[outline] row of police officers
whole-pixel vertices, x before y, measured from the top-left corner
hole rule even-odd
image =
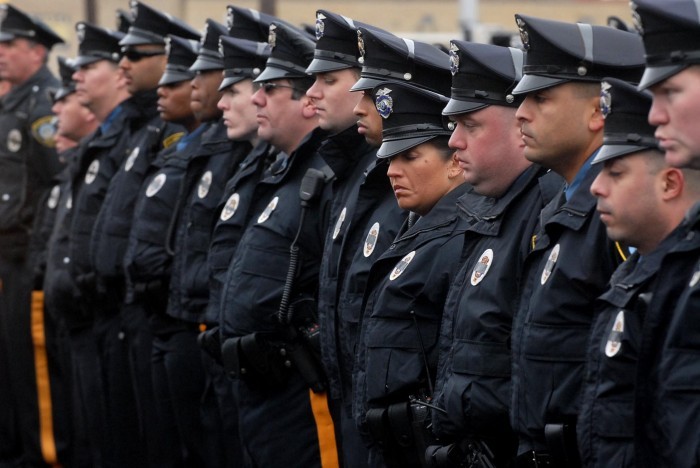
[[[446,48],[404,38],[333,12],[318,9],[314,27],[301,29],[273,16],[232,5],[226,8],[226,25],[208,18],[202,32],[140,1],[133,0],[113,30],[79,21],[77,57],[58,57],[59,81],[47,68],[49,50],[62,39],[41,21],[10,4],[0,5],[0,79],[5,83],[0,110],[0,466],[142,467],[692,467],[700,465],[700,335],[695,317],[700,279],[700,130],[700,15],[696,0],[636,0],[631,4],[634,28],[617,20],[615,27],[568,23],[515,14],[522,48],[453,40]]]

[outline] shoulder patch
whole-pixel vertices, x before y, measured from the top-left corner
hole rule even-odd
[[[31,125],[31,131],[34,138],[42,145],[51,148],[55,147],[55,137],[56,133],[55,116],[51,115],[47,115],[36,120]]]
[[[164,138],[163,143],[163,148],[168,148],[174,144],[176,144],[185,134],[185,132],[176,132]]]

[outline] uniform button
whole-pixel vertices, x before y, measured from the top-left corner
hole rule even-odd
[[[125,333],[122,331],[121,330],[118,334],[118,339],[121,341],[123,341],[125,337]]]
[[[391,250],[395,249],[395,245],[393,244],[391,245],[390,245],[389,249]]]
[[[70,262],[70,258],[68,257],[64,257],[63,259],[63,263],[65,264],[69,264]]]
[[[2,201],[9,201],[10,199],[10,195],[6,193],[2,195]]]
[[[692,240],[695,236],[695,232],[694,231],[690,231],[686,236],[687,241],[688,240]]]

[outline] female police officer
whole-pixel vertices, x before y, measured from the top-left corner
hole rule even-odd
[[[411,433],[411,400],[422,399],[421,395],[430,395],[437,362],[437,338],[445,298],[454,273],[459,269],[466,224],[458,217],[455,202],[467,189],[454,153],[447,145],[449,134],[444,128],[441,113],[447,99],[441,95],[402,83],[383,83],[371,90],[378,110],[384,120],[383,141],[378,153],[379,158],[390,158],[388,173],[399,206],[412,212],[396,239],[371,268],[364,304],[358,358],[354,376],[354,416],[361,428],[371,435],[370,464],[374,466],[419,466],[420,434],[415,439]]]

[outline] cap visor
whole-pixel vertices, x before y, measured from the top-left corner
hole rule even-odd
[[[246,79],[249,79],[251,77],[243,76],[237,76],[233,77],[225,77],[221,83],[221,84],[218,90],[220,91],[224,91],[225,90],[231,86],[242,81]]]
[[[103,57],[98,57],[86,55],[78,55],[73,61],[74,68],[79,68],[90,64],[95,63],[101,60],[108,60]]]
[[[513,89],[512,94],[523,94],[542,89],[551,87],[570,81],[569,79],[556,78],[538,75],[527,74],[522,77],[517,86]]]
[[[489,106],[489,104],[478,102],[473,102],[454,99],[450,99],[450,100],[442,111],[442,115],[453,115],[466,113],[471,112],[482,109]]]
[[[58,89],[54,94],[53,92],[52,101],[56,102],[62,99],[75,92],[75,87],[71,86],[72,87],[62,87]]]
[[[385,79],[383,80],[374,78],[362,77],[351,87],[350,91],[361,91],[370,90],[381,83],[388,81],[390,79]]]
[[[630,145],[603,145],[592,162],[592,164],[600,163],[612,159],[643,151],[647,151],[653,149],[646,146]]]
[[[200,55],[190,67],[190,71],[197,71],[220,70],[224,69],[223,59],[219,59],[219,60],[203,56]]]
[[[253,82],[261,82],[273,80],[277,79],[290,78],[308,78],[308,75],[302,75],[298,72],[294,72],[276,67],[268,66],[261,73]]]
[[[673,65],[657,67],[646,67],[638,87],[639,90],[644,90],[663,81],[672,76],[678,73],[688,66],[687,64],[681,64],[677,65]]]
[[[307,67],[306,72],[310,74],[315,73],[322,73],[345,69],[354,67],[358,66],[342,62],[319,59],[313,59],[309,66]]]
[[[438,135],[425,135],[427,136],[413,137],[411,138],[383,141],[377,152],[377,158],[386,158],[394,156],[430,140],[436,137]]]
[[[152,37],[148,37],[139,35],[132,32],[128,32],[119,42],[119,46],[142,45],[162,45],[166,42],[164,40],[158,41]]]
[[[159,86],[169,85],[185,81],[191,81],[194,77],[194,73],[191,73],[179,71],[170,71],[166,70],[158,83],[158,87]]]
[[[13,34],[4,32],[0,32],[0,42],[8,42],[13,40],[16,36]]]

